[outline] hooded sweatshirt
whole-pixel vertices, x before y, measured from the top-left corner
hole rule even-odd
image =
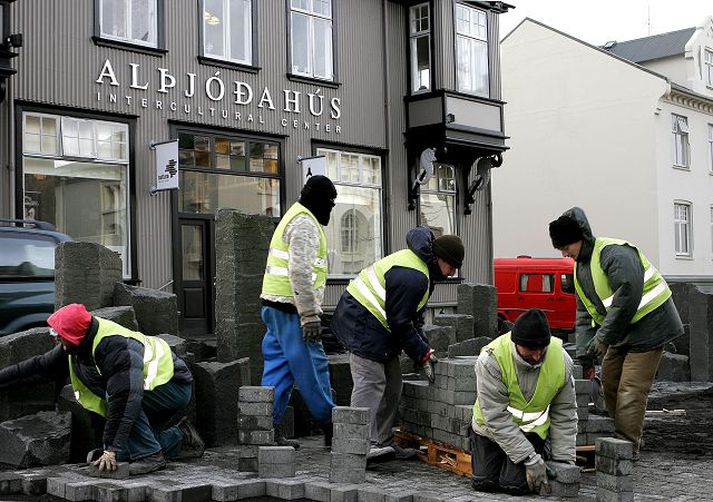
[[[430,280],[422,273],[409,267],[393,266],[385,275],[385,287],[386,293],[385,310],[390,332],[385,329],[378,320],[347,291],[343,293],[334,313],[331,325],[331,329],[348,351],[367,359],[381,363],[385,363],[399,356],[403,349],[413,361],[420,361],[430,347],[421,330],[423,309],[419,310],[418,305],[426,292],[433,293],[433,281],[442,279],[432,249],[433,234],[427,227],[418,227],[408,232],[406,239],[408,247],[429,267]]]
[[[578,223],[583,235],[583,244],[579,255],[576,260],[577,277],[584,294],[596,306],[597,310],[606,315],[601,326],[592,326],[592,319],[578,296],[577,299],[576,332],[577,342],[577,356],[585,356],[587,347],[595,335],[606,345],[631,352],[646,352],[660,348],[666,343],[683,334],[683,325],[671,297],[662,305],[635,323],[631,323],[641,300],[644,281],[644,270],[636,248],[628,245],[611,245],[604,248],[601,253],[601,266],[608,279],[614,295],[611,307],[607,312],[595,291],[590,264],[595,240],[584,211],[577,207],[564,211],[563,215],[573,219]]]

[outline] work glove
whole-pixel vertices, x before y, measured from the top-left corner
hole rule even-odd
[[[602,357],[605,355],[608,349],[608,345],[604,344],[599,336],[595,336],[591,341],[588,347],[587,354],[595,358]]]
[[[543,484],[547,484],[547,468],[545,463],[540,454],[535,454],[525,461],[526,477],[528,486],[531,491],[538,494]]]
[[[434,366],[438,361],[437,357],[434,354],[433,349],[429,349],[424,357],[422,361],[422,366],[424,374],[431,383],[435,383],[435,371]]]
[[[309,343],[321,340],[321,321],[318,315],[313,316],[309,316],[302,319],[302,324],[303,338],[305,342]]]
[[[99,471],[115,471],[117,468],[116,453],[112,451],[107,451],[105,450],[99,459],[92,463],[97,466]]]

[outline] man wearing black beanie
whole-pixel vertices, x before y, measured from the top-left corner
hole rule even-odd
[[[672,299],[672,293],[663,277],[637,246],[624,240],[593,236],[587,217],[582,209],[574,206],[549,224],[549,233],[554,247],[575,260],[574,281],[577,294],[577,311],[575,331],[577,342],[577,356],[591,375],[597,357],[603,356],[601,377],[607,411],[614,419],[616,435],[632,442],[637,458],[643,427],[648,394],[657,371],[665,344],[683,334],[683,325]]]
[[[337,194],[334,184],[325,175],[310,176],[302,190],[300,198],[283,216],[272,237],[262,288],[262,318],[267,328],[262,345],[264,364],[262,386],[275,386],[275,398],[273,414],[276,441],[278,445],[299,447],[299,443],[285,439],[282,421],[295,382],[312,416],[321,424],[325,433],[325,443],[330,446],[332,431],[331,416],[333,405],[328,364],[321,340],[321,307],[327,275],[327,241],[322,225],[328,225]]]
[[[576,396],[572,371],[574,362],[563,349],[561,340],[551,337],[548,321],[543,312],[536,308],[523,313],[516,321],[511,332],[500,336],[482,349],[475,366],[478,397],[474,406],[471,439],[473,477],[471,486],[478,491],[491,492],[500,491],[516,495],[539,492],[540,486],[547,483],[544,453],[545,441],[549,439],[551,460],[572,464],[575,460],[577,427]]]

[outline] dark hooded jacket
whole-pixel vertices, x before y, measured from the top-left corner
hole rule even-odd
[[[94,357],[91,350],[98,326],[96,319],[92,317],[92,323],[74,358],[75,363],[74,368],[78,377],[96,396],[107,396],[108,414],[103,434],[104,447],[116,451],[125,448],[133,425],[140,411],[143,397],[143,360],[144,346],[136,340],[122,336],[109,336],[103,339],[96,348]],[[27,383],[47,379],[61,379],[69,377],[68,353],[59,345],[52,350],[0,370],[0,388],[19,383]],[[173,353],[174,375],[171,381],[181,383],[191,383],[193,379],[190,371],[185,362]]]
[[[644,269],[636,249],[628,245],[611,245],[604,248],[601,253],[601,266],[609,281],[614,297],[610,310],[607,312],[595,291],[590,264],[595,240],[584,211],[576,206],[562,214],[577,221],[582,232],[583,240],[582,248],[576,260],[577,277],[584,294],[605,317],[601,326],[592,326],[592,319],[578,296],[577,299],[576,332],[577,344],[577,356],[584,356],[591,341],[595,335],[606,345],[632,352],[647,352],[661,347],[665,344],[683,333],[683,325],[671,297],[662,305],[635,323],[631,323],[642,297],[644,278]]]
[[[347,350],[359,356],[376,362],[385,363],[399,356],[402,350],[414,361],[420,361],[429,349],[428,342],[422,332],[422,314],[425,307],[419,310],[418,305],[426,292],[433,293],[434,280],[443,279],[432,251],[433,234],[427,227],[418,227],[408,232],[406,239],[408,247],[422,259],[429,267],[430,280],[423,274],[409,267],[393,266],[385,275],[385,287],[386,293],[385,310],[388,324],[392,332],[387,331],[378,320],[347,291],[344,292],[336,308],[331,325],[331,329]]]

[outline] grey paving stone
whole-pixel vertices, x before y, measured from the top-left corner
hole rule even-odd
[[[0,423],[0,462],[12,466],[24,468],[41,465],[55,465],[65,463],[69,460],[71,431],[71,414],[42,411],[33,415],[29,415]]]
[[[266,386],[241,386],[238,391],[239,401],[242,403],[246,403],[250,402],[255,403],[274,403],[275,390],[274,387]]]
[[[386,493],[384,501],[387,502],[413,502],[413,498],[414,492],[408,492],[400,491],[399,493],[389,492],[391,493]]]
[[[274,430],[266,431],[244,431],[240,430],[238,433],[238,439],[239,443],[243,444],[254,445],[269,445],[274,444]]]
[[[369,449],[369,443],[368,439],[345,439],[334,437],[332,444],[332,451],[336,453],[342,453],[366,455]]]
[[[294,464],[296,459],[295,449],[293,447],[285,446],[260,446],[258,450],[258,458],[260,464]]]
[[[232,502],[238,500],[238,485],[230,482],[212,482],[212,500],[219,502]]]
[[[47,492],[47,474],[38,474],[36,475],[24,475],[22,479],[22,493],[29,495],[41,495]]]
[[[633,476],[618,476],[599,471],[596,473],[597,487],[602,488],[606,490],[618,492],[628,492],[633,491]]]
[[[305,494],[305,481],[298,479],[265,479],[265,488],[266,496],[278,498],[284,500],[295,500],[304,498]]]
[[[597,471],[618,476],[627,476],[632,474],[633,472],[634,465],[632,460],[620,460],[602,456],[597,454],[595,462]]]
[[[378,488],[374,487],[363,487],[358,490],[357,502],[385,502],[385,495],[384,491]]]
[[[95,485],[95,481],[84,481],[80,482],[68,482],[65,486],[65,493],[64,498],[72,502],[92,501],[96,500]]]
[[[335,423],[333,425],[334,438],[356,439],[361,438],[368,439],[368,431],[369,427],[368,424]]]
[[[634,502],[634,496],[633,492],[616,492],[605,489],[606,488],[597,487],[596,494],[596,498],[597,502]]]
[[[238,401],[238,410],[239,414],[249,415],[254,416],[272,416],[273,410],[273,404],[269,402],[242,402]]]
[[[261,497],[266,495],[266,483],[262,480],[252,479],[249,479],[236,482],[238,490],[238,500],[247,499],[257,497]]]
[[[259,465],[257,457],[252,458],[238,458],[238,470],[242,472],[258,472]]]
[[[22,492],[22,477],[16,473],[8,472],[0,473],[0,494],[13,494]]]
[[[615,438],[600,438],[596,440],[596,455],[599,455],[611,458],[618,459],[631,460],[633,457],[633,443],[623,440]]]
[[[446,502],[450,499],[448,496],[444,496],[436,493],[430,492],[422,492],[414,494],[413,498],[413,502]]]
[[[318,502],[331,502],[331,489],[332,485],[326,481],[311,481],[305,483],[305,499],[312,500]]]
[[[369,408],[347,407],[338,406],[333,408],[332,413],[332,420],[334,424],[338,423],[355,424],[369,424]]]
[[[556,480],[550,480],[548,484],[549,488],[549,493],[547,494],[553,497],[571,498],[578,497],[579,493],[579,482],[569,483],[563,483]]]
[[[68,482],[66,478],[58,477],[51,477],[47,479],[46,492],[49,495],[55,496],[61,498],[65,498],[65,487]]]
[[[238,414],[238,430],[257,430],[268,431],[273,429],[274,427],[271,415],[259,416],[242,414]]]
[[[332,485],[331,490],[330,488],[331,494],[330,502],[358,502],[358,486],[354,484],[345,483],[341,484]]]
[[[580,480],[581,474],[580,467],[559,462],[547,461],[546,465],[553,471],[556,476],[556,480],[561,483],[568,484],[574,483]]]
[[[296,473],[296,466],[294,462],[290,463],[270,464],[264,464],[259,462],[258,465],[259,478],[294,478]]]

